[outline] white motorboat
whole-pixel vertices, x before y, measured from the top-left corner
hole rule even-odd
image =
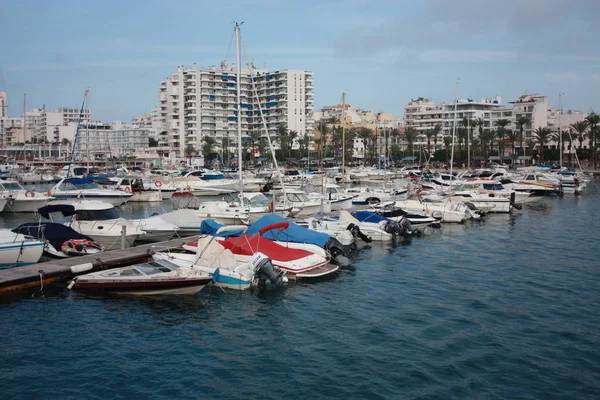
[[[126,203],[132,196],[132,194],[119,190],[101,188],[98,184],[88,179],[80,178],[63,178],[48,192],[58,200],[75,200],[79,199],[98,200],[109,203],[116,206]]]
[[[493,195],[493,193],[485,194],[474,191],[460,190],[451,192],[448,197],[448,201],[453,202],[469,202],[479,209],[486,212],[501,213],[509,213],[512,209],[511,199],[507,198]]]
[[[54,197],[49,196],[45,193],[39,193],[32,189],[31,190],[27,190],[16,181],[8,181],[0,181],[0,198],[4,199],[7,202],[5,206],[1,211],[8,212],[34,212],[46,205],[49,201],[54,199]]]
[[[222,238],[217,238],[216,242],[220,244],[231,251],[239,264],[247,263],[255,253],[259,252],[264,254],[272,260],[273,265],[286,272],[289,279],[303,279],[316,278],[331,274],[340,268],[336,265],[329,264],[330,259],[322,255],[316,254],[308,250],[296,248],[291,245],[283,245],[262,237],[262,234],[273,229],[280,229],[287,223],[277,223],[262,229],[255,235],[243,235],[226,239]],[[206,241],[212,240],[212,236],[208,235],[200,238],[198,242],[192,242],[187,244],[187,249],[192,250],[206,246]]]
[[[212,281],[213,277],[206,273],[196,269],[182,267],[167,260],[156,260],[150,262],[119,268],[100,271],[78,276],[71,280],[68,286],[69,289],[84,291],[102,291],[116,294],[139,295],[195,294],[199,292],[203,287]]]
[[[355,242],[355,238],[351,231],[346,228],[340,226],[340,221],[336,219],[310,217],[294,222],[299,225],[318,232],[327,234],[336,239],[343,245],[350,245]]]
[[[394,199],[397,195],[395,190],[390,189],[377,189],[366,187],[355,187],[346,189],[347,193],[354,196],[352,200],[352,205],[360,205],[375,204],[386,201],[390,201]]]
[[[215,242],[213,237],[196,247],[196,254],[170,253],[157,253],[152,256],[156,260],[166,259],[182,267],[190,267],[207,273],[213,277],[213,284],[219,287],[236,290],[246,290],[258,285],[260,281],[267,282],[279,287],[286,284],[288,280],[284,273],[273,267],[270,259],[261,253],[255,253],[249,262],[241,264],[237,262],[235,257],[230,250]],[[229,226],[218,229],[217,235],[232,230],[238,230],[245,231],[246,226]]]
[[[218,201],[201,202],[199,209],[194,211],[198,217],[204,219],[212,219],[220,223],[228,225],[238,225],[240,224],[249,225],[250,222],[249,211],[248,207],[242,207],[234,202]]]
[[[119,217],[113,205],[102,201],[92,200],[83,200],[65,204],[54,204],[44,207],[44,214],[48,215],[54,212],[59,212],[66,216],[71,216],[71,220],[66,224],[81,234],[92,237],[94,241],[102,245],[106,250],[110,250],[131,247],[136,240],[145,233],[140,227],[139,221],[129,221]]]
[[[350,209],[353,205],[353,200],[356,195],[345,192],[339,185],[333,184],[326,184],[324,187],[324,194],[312,192],[307,194],[309,199],[315,201],[328,200],[331,204],[331,211],[338,211],[344,209]]]
[[[250,224],[254,223],[262,217],[269,214],[275,214],[285,218],[291,216],[293,208],[290,206],[286,206],[282,204],[278,204],[274,205],[273,201],[262,193],[258,192],[254,192],[248,193],[244,192],[244,206],[248,208],[249,214]],[[235,199],[235,195],[228,195],[230,196],[225,198],[230,201],[235,201],[239,206],[239,200]]]
[[[300,210],[294,216],[305,216],[320,213],[331,213],[331,202],[325,199],[317,200],[310,200],[306,193],[300,190],[293,190],[286,189],[284,194],[285,196],[280,204],[284,206],[290,205],[295,209]]]
[[[386,224],[384,223],[361,222],[350,214],[347,210],[340,210],[338,231],[344,229],[349,225],[353,224],[359,227],[361,232],[371,241],[386,242],[394,240],[395,236],[393,230],[386,230]],[[329,226],[333,229],[335,229],[334,224],[330,223]]]
[[[13,232],[8,229],[0,229],[0,267],[22,266],[37,263],[40,259],[43,253],[44,247],[44,241],[28,238],[21,234]]]
[[[411,199],[395,201],[392,206],[396,208],[400,208],[410,213],[424,213],[443,222],[450,223],[461,223],[470,219],[479,219],[480,215],[469,208],[465,203],[459,202],[452,203],[447,201],[441,202],[430,202]]]
[[[163,199],[161,190],[146,190],[144,186],[142,178],[130,176],[121,177],[117,182],[115,186],[127,193],[133,194],[129,200],[131,202],[161,202]]]

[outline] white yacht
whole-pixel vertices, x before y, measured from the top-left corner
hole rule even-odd
[[[330,213],[332,210],[330,201],[325,199],[317,200],[311,200],[306,193],[300,190],[290,190],[286,189],[282,203],[285,205],[290,205],[295,209],[300,210],[294,216],[304,216],[319,213],[319,212],[326,213]]]
[[[36,192],[34,189],[28,190],[24,188],[16,181],[10,181],[0,181],[0,198],[1,198],[7,201],[6,205],[3,209],[4,212],[34,212],[47,204],[50,200],[54,200],[54,198],[45,193]]]
[[[90,180],[82,178],[63,178],[49,191],[51,196],[59,200],[74,200],[78,199],[99,200],[118,206],[127,202],[133,195],[121,190],[107,189],[103,189],[96,183]]]
[[[331,203],[331,211],[337,211],[351,208],[353,205],[353,200],[356,195],[348,193],[341,188],[341,186],[334,184],[326,184],[324,187],[324,194],[312,192],[308,194],[309,199],[317,201],[321,201],[322,199],[327,200]]]

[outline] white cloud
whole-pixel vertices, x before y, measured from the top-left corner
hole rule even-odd
[[[545,74],[546,79],[551,82],[560,83],[571,83],[580,82],[584,78],[582,74],[575,71],[564,71],[562,72],[549,72]]]

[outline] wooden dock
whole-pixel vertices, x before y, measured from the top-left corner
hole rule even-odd
[[[167,241],[147,244],[120,250],[108,251],[86,256],[58,259],[31,265],[4,269],[0,270],[0,296],[16,295],[22,292],[35,291],[53,284],[58,279],[68,279],[75,276],[70,267],[85,264],[91,264],[92,269],[88,269],[84,273],[130,265],[148,260],[153,251],[160,251],[173,250],[179,248],[188,241],[197,240],[196,236],[174,239]]]

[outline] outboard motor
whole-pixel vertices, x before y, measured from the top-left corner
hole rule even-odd
[[[365,242],[369,244],[372,240],[371,238],[361,232],[360,227],[353,223],[351,223],[347,226],[346,230],[350,231],[353,237],[355,238],[359,238]]]
[[[264,193],[271,192],[269,191],[273,188],[274,184],[271,180],[264,185],[262,187],[260,191],[260,192]]]
[[[257,251],[254,255],[251,261],[251,264],[254,272],[260,279],[264,280],[268,280],[277,287],[282,287],[288,282],[288,278],[285,276],[285,272],[275,268],[272,263],[271,259],[264,254]]]
[[[464,202],[463,204],[465,205],[467,209],[469,214],[471,215],[471,219],[481,219],[481,217],[485,215],[484,211],[478,209],[473,203],[469,202]]]
[[[394,235],[403,235],[403,231],[404,231],[403,227],[398,223],[394,221],[390,220],[386,221],[381,221],[383,222],[383,226],[382,227],[385,232]]]
[[[404,228],[404,236],[413,236],[420,237],[422,236],[422,232],[418,229],[414,228],[413,227],[409,219],[403,216],[402,216],[399,222],[400,226]]]
[[[330,237],[326,244],[325,243],[324,249],[331,254],[334,259],[337,259],[338,256],[341,255],[347,258],[352,258],[355,254],[357,250],[357,246],[354,242],[349,245],[342,245],[335,237]]]

